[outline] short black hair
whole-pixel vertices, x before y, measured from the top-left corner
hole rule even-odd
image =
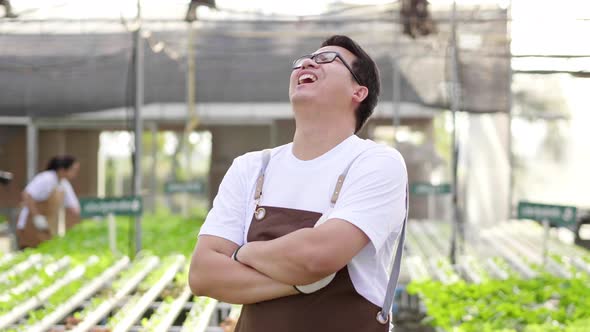
[[[356,60],[351,64],[352,70],[359,79],[359,83],[368,88],[368,95],[357,108],[355,116],[356,120],[355,133],[357,133],[363,126],[371,115],[377,103],[381,88],[379,71],[375,62],[357,43],[348,36],[340,35],[334,35],[325,40],[320,47],[331,46],[336,46],[344,48],[356,56]]]
[[[71,168],[76,162],[76,158],[72,156],[68,155],[62,155],[58,156],[55,156],[51,158],[47,165],[46,170],[50,170],[57,171],[61,169],[67,170]]]

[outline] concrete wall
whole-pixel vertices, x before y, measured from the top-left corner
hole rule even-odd
[[[235,158],[249,151],[254,151],[281,145],[291,142],[295,131],[295,124],[293,119],[278,119],[267,124],[249,125],[236,124],[232,125],[212,125],[201,128],[212,132],[211,170],[209,176],[209,196],[211,203],[216,194],[220,183]],[[52,129],[39,131],[39,141],[38,170],[43,169],[51,156],[65,153],[74,155],[81,162],[81,169],[78,178],[71,183],[80,197],[97,195],[99,130]],[[0,170],[13,171],[15,178],[13,182],[8,188],[0,188],[0,207],[16,207],[20,201],[20,193],[26,184],[26,131],[24,127],[0,127]],[[410,182],[427,180],[429,175],[428,166],[421,157],[417,157],[412,153],[417,147],[400,144],[398,148],[406,160]],[[411,208],[410,213],[411,218],[425,218],[427,214],[427,200],[422,197],[410,197]],[[430,137],[432,130],[430,119],[404,119],[403,124],[424,132]],[[372,131],[376,125],[391,125],[391,120],[370,121],[358,135],[364,138],[372,138]],[[447,213],[442,209],[436,208],[436,213],[441,214]],[[174,130],[179,128],[162,126],[159,128]]]
[[[0,126],[0,170],[11,172],[14,177],[12,182],[7,186],[0,186],[0,208],[7,208],[16,207],[20,201],[20,194],[26,183],[26,131],[25,127],[19,126]]]
[[[78,196],[95,196],[97,192],[97,162],[100,130],[50,130],[39,130],[38,143],[38,159],[37,172],[45,169],[47,162],[52,156],[60,154],[70,154],[76,157],[80,162],[81,166],[79,176],[71,183]],[[8,187],[0,188],[0,208],[16,208],[20,203],[20,195],[27,183],[26,174],[27,159],[26,154],[26,128],[19,126],[0,126],[0,170],[8,171],[13,173],[14,179]]]

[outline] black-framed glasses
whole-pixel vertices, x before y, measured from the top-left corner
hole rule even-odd
[[[301,68],[305,59],[310,59],[318,64],[324,64],[333,62],[337,58],[341,59],[340,60],[349,71],[352,75],[355,80],[358,84],[362,85],[359,79],[352,69],[344,59],[338,52],[332,51],[326,51],[318,53],[315,54],[305,55],[297,59],[293,62],[292,69],[296,69]]]

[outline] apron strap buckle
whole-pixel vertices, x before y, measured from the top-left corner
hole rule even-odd
[[[390,315],[384,315],[382,311],[379,311],[376,318],[379,323],[385,325],[390,321]]]

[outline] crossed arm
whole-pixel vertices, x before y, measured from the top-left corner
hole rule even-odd
[[[204,235],[200,236],[191,261],[189,284],[194,294],[216,298],[225,302],[245,304],[254,303],[296,294],[298,293],[292,286],[312,283],[341,269],[369,242],[369,238],[357,227],[341,219],[330,219],[319,227],[301,229],[271,241],[259,241],[247,243],[239,251],[238,256],[239,262],[230,258],[238,246],[234,243],[219,237]]]

